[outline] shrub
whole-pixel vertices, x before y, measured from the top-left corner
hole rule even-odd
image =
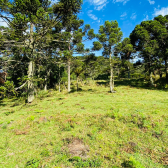
[[[14,88],[14,83],[10,81],[6,81],[3,86],[0,86],[0,95],[3,97],[11,97],[16,95],[16,92]]]
[[[122,163],[122,167],[129,168],[146,168],[142,165],[141,164],[141,163],[136,160],[132,157],[130,157],[129,160],[127,160]]]
[[[28,160],[25,166],[25,168],[38,168],[40,163],[41,162],[37,159],[33,159],[29,161]]]

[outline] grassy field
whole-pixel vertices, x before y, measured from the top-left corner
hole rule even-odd
[[[65,92],[60,93],[56,91],[40,92],[34,102],[30,104],[25,104],[23,99],[5,99],[0,102],[0,167],[5,168],[50,168],[97,167],[118,168],[122,167],[133,168],[168,168],[168,92],[160,90],[152,90],[141,88],[126,86],[122,83],[118,83],[115,94],[108,93],[109,87],[103,84],[107,83],[99,82],[95,84],[91,82],[83,87],[81,91],[69,93]]]

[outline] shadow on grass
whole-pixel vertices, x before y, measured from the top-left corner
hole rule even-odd
[[[151,86],[148,81],[147,82],[144,78],[140,78],[138,79],[124,79],[116,80],[115,82],[115,86],[129,86],[137,88],[147,89],[154,90],[161,90],[168,91],[168,89],[165,89],[164,87],[164,83],[156,84],[155,86]]]
[[[107,81],[96,82],[97,85],[102,85],[106,87],[109,85],[109,80],[105,80]]]
[[[0,106],[5,106],[5,103],[4,105],[3,100],[4,99],[0,98]]]
[[[7,105],[11,107],[13,107],[18,106],[22,104],[19,98],[17,97],[14,97],[10,98],[6,99],[8,98],[3,99],[5,98],[0,98],[0,107],[3,106],[7,106]]]
[[[144,78],[134,79],[130,79],[126,78],[128,79],[123,79],[115,80],[115,86],[129,86],[137,88],[147,89],[154,90],[161,90],[168,91],[168,89],[165,89],[164,87],[165,83],[160,82],[159,84],[158,82],[156,83],[157,87],[151,86],[147,80],[146,82]],[[107,81],[95,82],[99,85],[104,85],[105,87],[109,86],[109,80],[105,80]]]
[[[68,93],[72,93],[77,92],[75,93],[80,92],[82,92],[87,91],[82,89],[83,88],[78,88],[78,90],[74,87],[72,87],[70,92]]]

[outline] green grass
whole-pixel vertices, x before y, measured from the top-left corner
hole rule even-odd
[[[97,85],[93,83],[89,83],[88,85],[82,86],[82,90],[79,92],[66,93],[65,91],[60,93],[56,91],[40,92],[34,102],[30,104],[25,104],[23,99],[5,99],[0,102],[0,167],[4,168],[25,167],[48,167],[54,168],[59,167],[63,168],[72,167],[118,167],[141,168],[166,168],[168,164],[168,93],[165,91],[144,89],[121,85],[119,85],[115,88],[117,92],[114,94],[109,93],[109,86]],[[73,156],[70,152],[68,145],[72,143],[76,138],[89,148],[86,157]]]

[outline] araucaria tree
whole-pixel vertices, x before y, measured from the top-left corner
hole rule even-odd
[[[144,59],[147,68],[146,69],[150,77],[150,81],[151,85],[155,84],[153,83],[152,74],[157,64],[157,66],[158,66],[164,63],[165,63],[165,68],[166,78],[168,82],[167,62],[168,58],[168,52],[167,48],[168,44],[168,30],[167,26],[168,20],[168,16],[162,17],[164,16],[157,16],[159,17],[155,17],[154,20],[144,21],[139,25],[137,25],[130,35],[130,38],[135,50],[139,52],[140,57]]]
[[[94,45],[93,50],[101,50],[99,49],[103,48],[103,56],[108,57],[109,57],[110,69],[110,91],[113,92],[114,92],[114,72],[113,72],[115,60],[114,62],[114,50],[116,45],[121,41],[122,35],[123,35],[121,30],[118,26],[118,22],[116,21],[105,21],[104,25],[101,25],[99,29],[99,34],[98,32],[97,37],[98,41],[96,41],[92,44]]]
[[[22,51],[20,49],[20,55],[26,55],[29,61],[28,66],[28,102],[32,102],[34,98],[34,79],[35,63],[37,56],[40,52],[42,56],[46,55],[46,51],[44,50],[44,46],[46,46],[46,40],[44,40],[49,31],[53,29],[59,23],[64,21],[65,22],[68,17],[78,12],[81,8],[82,0],[60,0],[55,4],[53,6],[49,0],[36,0],[32,1],[26,0],[14,0],[10,2],[6,0],[5,3],[6,7],[0,5],[0,11],[3,11],[5,14],[4,15],[0,14],[0,17],[4,19],[9,25],[15,34],[14,35],[14,39],[17,43],[22,41]],[[10,18],[5,15],[10,13]],[[17,48],[21,48],[21,47],[15,46]]]

